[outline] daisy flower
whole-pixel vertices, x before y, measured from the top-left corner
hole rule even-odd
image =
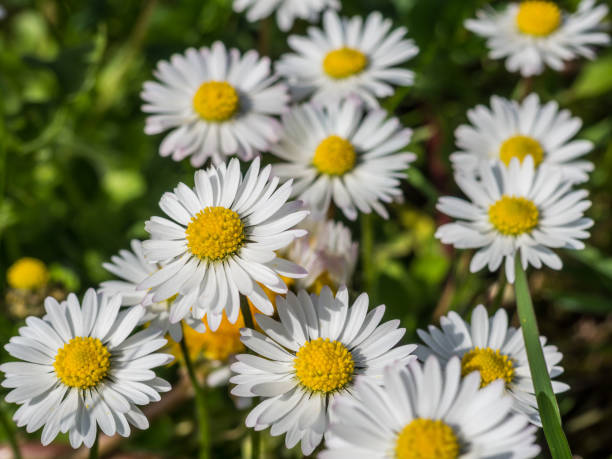
[[[308,235],[295,240],[285,252],[288,259],[305,268],[308,274],[305,278],[296,281],[296,286],[319,294],[323,286],[328,285],[334,292],[342,285],[349,284],[356,266],[358,255],[358,243],[352,241],[351,230],[341,223],[332,220],[318,221],[307,219],[299,226],[308,230]]]
[[[223,162],[226,156],[237,155],[243,160],[251,160],[258,152],[267,150],[271,144],[277,141],[280,131],[279,121],[272,117],[286,111],[289,98],[286,86],[275,82],[277,78],[271,74],[269,57],[260,57],[253,49],[242,56],[237,49],[226,50],[222,42],[215,42],[211,48],[189,49],[183,55],[175,54],[169,61],[160,61],[154,74],[159,81],[146,81],[140,96],[145,103],[142,107],[143,112],[152,114],[146,120],[145,133],[152,135],[172,129],[162,142],[159,151],[162,157],[172,155],[172,159],[179,161],[189,156],[193,167],[201,167],[209,157],[217,164]]]
[[[339,397],[331,408],[334,416],[326,442],[327,449],[318,456],[322,459],[366,458],[371,459],[400,459],[423,458],[431,459],[506,458],[522,459],[535,457],[540,449],[536,443],[536,428],[529,425],[525,417],[511,413],[512,399],[504,395],[502,383],[496,382],[481,389],[478,372],[461,379],[461,365],[457,358],[450,359],[442,371],[439,361],[432,357],[422,367],[417,363],[387,366],[384,372],[384,387],[361,378],[357,381],[351,397]]]
[[[570,140],[582,127],[582,121],[567,110],[559,110],[558,102],[552,101],[542,105],[537,94],[529,94],[522,103],[495,96],[491,97],[491,109],[481,105],[468,111],[467,115],[472,125],[460,125],[455,132],[456,144],[461,150],[452,154],[451,159],[456,169],[467,174],[475,172],[480,161],[487,160],[494,162],[499,159],[508,166],[512,158],[518,158],[521,162],[528,155],[532,156],[536,167],[544,164],[559,167],[564,178],[575,182],[583,182],[588,180],[588,173],[593,170],[593,163],[577,159],[591,151],[593,147],[592,142],[585,140]]]
[[[310,103],[294,107],[289,113],[283,116],[284,133],[279,143],[273,146],[270,151],[286,162],[274,164],[274,173],[282,178],[295,178],[296,182],[292,194],[307,203],[315,219],[324,219],[332,200],[351,221],[356,219],[358,210],[364,213],[370,213],[372,209],[385,218],[389,216],[382,202],[388,203],[401,194],[400,183],[408,166],[416,157],[413,153],[401,152],[410,142],[412,131],[402,127],[397,118],[387,118],[386,112],[381,109],[365,110],[358,99],[351,98],[322,106]]]
[[[557,71],[564,70],[565,62],[580,56],[593,59],[595,55],[592,46],[608,44],[609,40],[608,34],[601,31],[601,20],[607,15],[608,7],[604,5],[595,6],[595,0],[582,0],[575,13],[563,13],[554,2],[542,0],[529,0],[519,3],[510,3],[501,13],[491,9],[477,11],[477,18],[465,21],[466,28],[479,35],[487,38],[487,45],[490,50],[489,56],[493,59],[506,59],[505,64],[508,71],[519,72],[525,77],[542,73],[546,65]]]
[[[420,360],[425,361],[431,354],[444,363],[455,357],[461,359],[461,373],[463,378],[473,372],[479,372],[482,388],[497,380],[503,381],[506,391],[513,397],[513,410],[528,417],[531,423],[541,425],[535,393],[521,329],[508,326],[508,317],[505,309],[499,309],[490,319],[484,306],[479,304],[472,312],[471,324],[464,321],[454,310],[440,319],[441,330],[431,324],[428,328],[429,332],[417,330],[418,335],[426,345],[419,345],[416,352]],[[540,339],[549,374],[551,379],[563,374],[563,368],[558,365],[563,356],[554,345],[546,345],[547,340],[543,335]],[[558,381],[552,381],[553,392],[558,393],[568,390],[569,386]]]
[[[159,263],[152,263],[145,259],[141,240],[131,240],[131,251],[121,250],[118,255],[111,257],[111,262],[102,263],[104,268],[121,279],[102,282],[99,291],[111,295],[120,294],[122,298],[122,306],[128,306],[139,305],[144,306],[146,312],[141,321],[143,323],[150,322],[150,326],[161,330],[163,334],[169,333],[174,341],[181,341],[183,334],[182,322],[171,323],[170,318],[170,308],[174,298],[155,302],[152,299],[152,294],[147,291],[138,289],[138,285],[162,267]],[[193,329],[203,332],[205,327],[201,320],[188,316],[183,319]]]
[[[158,330],[147,329],[129,336],[140,321],[145,312],[141,306],[120,312],[121,299],[119,295],[109,298],[90,289],[85,294],[81,305],[74,294],[70,294],[65,302],[59,303],[52,297],[45,298],[46,315],[42,319],[32,316],[26,319],[26,325],[3,348],[12,356],[22,361],[2,364],[0,369],[6,376],[1,386],[13,389],[6,397],[6,401],[21,405],[13,417],[19,427],[26,426],[27,432],[33,432],[44,426],[41,441],[46,446],[61,432],[68,433],[72,447],[77,448],[82,444],[91,449],[99,429],[108,436],[118,434],[126,438],[130,433],[130,424],[140,429],[148,429],[148,421],[137,406],[160,400],[159,392],[170,391],[170,385],[164,380],[157,377],[151,369],[168,363],[173,359],[172,355],[153,353],[167,343]]]
[[[231,391],[236,396],[265,398],[247,416],[246,425],[259,431],[271,426],[271,436],[284,435],[287,448],[291,448],[301,441],[302,452],[309,456],[321,441],[329,420],[328,407],[337,396],[344,395],[351,398],[356,374],[372,380],[380,379],[384,366],[391,362],[407,362],[414,358],[411,354],[416,345],[404,345],[392,349],[404,335],[405,329],[398,328],[400,320],[393,320],[380,325],[385,308],[382,304],[368,313],[368,296],[364,293],[349,307],[347,287],[341,287],[334,298],[330,289],[324,286],[320,296],[307,294],[305,290],[300,290],[297,296],[290,291],[285,298],[277,297],[277,306],[280,322],[264,316],[257,316],[257,321],[266,335],[250,329],[242,329],[242,342],[257,355],[246,354],[238,355],[232,370],[237,374],[229,380],[237,386]]]
[[[9,286],[16,289],[25,290],[35,290],[43,288],[48,284],[49,278],[49,272],[44,262],[38,259],[30,257],[23,257],[14,262],[8,269],[6,276]]]
[[[323,30],[313,27],[308,29],[308,37],[292,36],[288,37],[288,44],[296,52],[282,56],[276,67],[277,71],[287,79],[298,95],[313,95],[313,101],[324,103],[351,95],[361,98],[374,108],[379,106],[377,99],[394,94],[393,86],[407,86],[413,84],[414,72],[396,66],[402,64],[416,55],[418,50],[413,41],[404,38],[407,32],[406,28],[400,27],[391,32],[392,21],[384,18],[379,12],[373,12],[364,20],[358,16],[351,18],[340,18],[334,10],[328,10],[323,17]]]
[[[594,224],[592,220],[584,217],[584,212],[592,204],[586,199],[588,192],[584,190],[573,191],[571,182],[564,180],[560,171],[542,166],[535,171],[533,157],[527,156],[521,164],[516,157],[511,160],[509,167],[505,167],[501,162],[489,165],[484,162],[480,164],[479,171],[480,179],[456,174],[455,179],[462,191],[469,197],[470,201],[453,197],[441,197],[436,209],[460,221],[442,225],[434,235],[444,243],[463,249],[478,249],[470,264],[470,272],[476,272],[488,265],[489,271],[496,271],[504,260],[506,277],[510,283],[514,282],[514,255],[519,254],[523,269],[531,265],[538,269],[544,264],[558,271],[562,266],[561,260],[550,248],[583,249],[585,244],[580,240],[590,237],[586,230]]]
[[[229,163],[196,172],[194,189],[180,182],[173,192],[164,193],[160,201],[160,207],[169,218],[153,217],[144,225],[152,238],[143,243],[145,258],[152,263],[160,263],[162,267],[138,285],[141,290],[151,289],[153,303],[176,296],[170,308],[170,322],[175,323],[191,314],[195,319],[202,319],[206,315],[210,328],[216,331],[225,309],[230,323],[236,323],[240,309],[239,293],[246,296],[263,314],[273,314],[273,306],[260,284],[277,293],[285,293],[288,288],[279,275],[291,278],[305,277],[306,273],[304,269],[287,260],[277,257],[275,251],[286,247],[297,237],[305,236],[306,230],[292,228],[309,214],[298,201],[287,202],[292,188],[291,180],[279,187],[278,177],[270,178],[271,166],[260,169],[259,156],[252,163],[245,175],[241,174],[239,161],[234,158]]]
[[[283,31],[288,31],[292,26],[296,18],[302,19],[312,22],[318,20],[319,13],[327,8],[339,9],[341,7],[339,0],[234,0],[233,7],[236,12],[240,13],[248,9],[247,16],[248,21],[255,22],[271,15],[276,9],[276,18],[279,28]]]

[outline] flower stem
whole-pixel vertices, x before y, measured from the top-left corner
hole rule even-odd
[[[89,458],[92,459],[98,459],[99,455],[99,435],[100,434],[96,433],[95,439],[93,444],[89,451]]]
[[[525,342],[526,351],[535,390],[536,397],[546,439],[553,459],[571,459],[572,457],[569,446],[561,425],[561,417],[546,364],[539,336],[538,326],[527,282],[526,274],[521,265],[518,255],[515,262],[515,269],[516,279],[515,288],[518,313]]]
[[[197,380],[192,362],[185,341],[185,334],[180,342],[180,346],[183,356],[186,368],[194,390],[196,405],[196,412],[198,420],[200,449],[199,454],[199,459],[206,459],[210,458],[210,440],[206,397],[204,389]]]
[[[250,441],[250,459],[260,459],[261,443],[260,432],[253,429],[249,429]],[[245,327],[255,330],[255,320],[251,309],[249,306],[247,298],[243,295],[241,295],[240,300],[240,305],[242,314],[245,322]]]
[[[12,424],[8,419],[4,407],[3,402],[0,406],[0,422],[7,438],[10,444],[11,448],[13,452],[13,457],[16,459],[21,459],[22,457],[17,440],[15,430]]]

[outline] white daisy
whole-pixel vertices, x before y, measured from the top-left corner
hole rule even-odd
[[[411,354],[416,345],[405,345],[394,348],[406,331],[399,327],[400,320],[393,320],[380,325],[385,308],[382,304],[368,313],[368,296],[364,292],[349,308],[348,291],[342,286],[334,298],[330,289],[324,286],[320,296],[307,294],[305,290],[300,290],[297,297],[290,291],[286,298],[276,297],[279,322],[259,314],[256,319],[266,335],[250,329],[242,329],[242,342],[258,355],[243,354],[236,356],[238,362],[231,366],[236,375],[229,380],[237,386],[231,392],[237,396],[265,398],[247,416],[246,425],[259,431],[271,426],[270,434],[274,436],[286,434],[285,441],[287,448],[293,448],[300,440],[303,453],[308,456],[321,441],[329,420],[328,406],[339,395],[351,396],[356,374],[375,381],[380,379],[384,366],[391,362],[407,362],[414,358]]]
[[[405,38],[406,28],[400,27],[391,32],[392,20],[384,19],[379,12],[372,12],[365,21],[359,16],[341,19],[335,11],[329,9],[323,16],[323,30],[313,27],[308,29],[308,37],[292,36],[288,37],[288,44],[296,53],[283,55],[276,66],[277,71],[287,79],[297,93],[302,95],[313,94],[313,101],[325,103],[351,95],[361,98],[374,108],[379,105],[377,98],[387,97],[394,93],[393,86],[407,86],[413,84],[414,72],[396,66],[401,64],[415,56],[419,52],[413,41]]]
[[[225,160],[226,156],[237,154],[242,160],[250,160],[259,152],[267,150],[271,144],[277,141],[280,131],[279,121],[272,117],[286,111],[289,98],[286,86],[275,82],[277,78],[271,74],[269,57],[260,57],[253,49],[242,56],[237,49],[226,50],[222,42],[215,42],[211,48],[189,49],[183,55],[175,54],[169,61],[160,61],[154,73],[158,81],[145,81],[141,95],[145,103],[141,109],[146,113],[152,113],[146,120],[145,133],[156,134],[172,129],[162,142],[159,151],[162,156],[172,155],[172,159],[179,161],[190,155],[193,167],[201,167],[209,157],[217,164]]]
[[[524,77],[543,73],[545,65],[557,71],[563,70],[566,62],[579,56],[594,58],[593,46],[606,44],[610,41],[608,34],[601,31],[601,21],[607,14],[609,8],[605,5],[595,6],[595,0],[582,0],[575,13],[563,13],[554,2],[543,0],[529,0],[519,3],[510,3],[501,13],[492,9],[477,11],[477,18],[465,21],[466,28],[479,35],[487,38],[487,45],[490,50],[489,56],[493,59],[506,59],[505,65],[509,72],[520,72]]]
[[[0,366],[6,377],[1,386],[14,389],[6,396],[6,401],[21,405],[13,417],[19,427],[26,426],[27,432],[33,432],[44,426],[41,439],[43,445],[49,444],[59,432],[68,433],[72,447],[76,448],[83,444],[90,448],[95,441],[98,425],[103,433],[110,436],[118,434],[126,438],[130,433],[130,424],[140,429],[148,429],[148,421],[137,406],[160,400],[159,392],[170,391],[170,385],[164,380],[157,377],[151,369],[168,363],[173,359],[172,355],[153,353],[167,343],[158,330],[146,329],[129,336],[145,313],[140,305],[120,312],[121,296],[108,297],[89,289],[84,296],[81,306],[73,293],[61,304],[51,297],[45,299],[46,315],[41,319],[33,316],[26,319],[26,326],[3,347],[11,356],[24,361],[6,363]]]
[[[446,316],[440,318],[441,330],[431,324],[428,328],[429,333],[419,329],[417,333],[427,346],[419,345],[415,354],[424,362],[431,354],[445,363],[454,357],[461,358],[461,373],[464,377],[473,372],[480,372],[481,386],[484,387],[497,380],[503,381],[507,392],[513,397],[513,410],[526,416],[533,424],[541,425],[535,393],[521,329],[508,326],[508,317],[505,309],[499,309],[490,319],[484,306],[479,304],[472,312],[471,325],[463,320],[458,314],[452,311]],[[558,365],[563,356],[554,345],[546,345],[547,339],[541,335],[540,339],[549,374],[551,379],[563,374],[563,368]],[[570,389],[567,384],[552,380],[553,392],[559,393]]]
[[[461,149],[450,157],[456,169],[467,174],[476,172],[478,163],[482,160],[501,161],[508,165],[514,156],[521,161],[528,155],[532,156],[536,166],[543,164],[559,167],[565,179],[577,182],[588,181],[588,173],[593,170],[593,163],[577,159],[594,149],[592,142],[585,140],[569,140],[581,129],[582,121],[567,110],[560,110],[557,102],[551,101],[541,106],[538,94],[529,94],[522,103],[495,96],[491,97],[491,108],[480,105],[468,111],[467,115],[472,125],[460,125],[455,132],[457,146]]]
[[[132,240],[130,244],[133,251],[121,250],[117,256],[111,257],[111,262],[102,263],[104,268],[121,279],[102,282],[99,291],[108,295],[120,294],[122,298],[122,306],[143,305],[147,311],[140,322],[145,323],[150,322],[150,326],[161,330],[164,334],[168,332],[174,341],[180,341],[183,335],[181,322],[174,323],[170,322],[170,309],[173,299],[164,300],[156,302],[152,300],[152,294],[144,290],[138,290],[138,285],[162,267],[157,263],[151,263],[145,259],[141,241]],[[184,321],[196,331],[205,332],[205,327],[201,320],[186,316]]]
[[[227,167],[223,164],[209,169],[196,171],[194,189],[180,182],[172,193],[165,193],[160,200],[160,208],[171,218],[153,217],[144,225],[152,238],[143,243],[145,258],[152,263],[161,263],[162,267],[139,285],[140,289],[151,289],[152,301],[159,302],[177,295],[170,308],[170,322],[175,323],[191,314],[195,319],[202,319],[206,314],[209,327],[216,331],[225,310],[230,323],[236,323],[240,309],[239,293],[247,296],[256,307],[265,314],[273,314],[273,306],[259,283],[277,293],[286,293],[287,287],[279,275],[291,278],[305,277],[306,273],[304,269],[276,255],[275,251],[284,248],[296,238],[306,235],[306,230],[292,228],[309,214],[299,201],[286,202],[291,192],[291,180],[279,187],[278,177],[270,178],[271,166],[260,169],[259,156],[252,163],[243,178],[239,161],[233,158]]]
[[[332,220],[318,221],[307,219],[299,226],[308,230],[308,235],[294,241],[285,252],[288,259],[305,268],[308,273],[306,277],[296,282],[297,287],[313,291],[319,293],[324,284],[336,290],[342,285],[350,284],[358,258],[358,243],[352,241],[351,230],[341,223]]]
[[[233,5],[234,10],[240,13],[248,9],[247,18],[250,22],[255,22],[271,15],[276,9],[276,18],[279,28],[283,31],[288,31],[292,26],[296,18],[302,19],[312,22],[318,20],[319,13],[327,8],[339,9],[341,7],[339,0],[234,0]]]
[[[388,366],[384,372],[384,387],[363,379],[358,380],[351,397],[339,397],[331,408],[334,418],[326,439],[327,449],[318,456],[322,459],[444,459],[493,458],[522,459],[535,457],[540,449],[535,442],[536,427],[529,425],[525,417],[511,413],[512,399],[503,394],[503,384],[496,382],[480,390],[478,373],[473,373],[461,380],[461,365],[457,358],[449,359],[443,372],[437,359],[429,358],[422,368],[418,363]]]
[[[518,252],[524,269],[531,265],[538,269],[544,264],[555,270],[562,268],[562,261],[550,248],[583,249],[585,244],[579,239],[589,238],[589,234],[586,230],[592,226],[593,220],[584,217],[584,211],[592,205],[586,198],[589,193],[585,190],[572,191],[572,182],[564,180],[559,170],[542,166],[535,170],[532,156],[528,156],[520,164],[518,158],[513,158],[508,168],[500,162],[490,165],[482,161],[479,167],[480,180],[459,174],[455,175],[456,183],[472,202],[453,197],[441,197],[436,209],[460,221],[440,226],[435,234],[442,242],[463,249],[479,249],[471,260],[470,270],[475,273],[487,265],[490,271],[497,270],[505,258],[505,273],[509,282],[514,283],[514,258]]]
[[[369,214],[372,209],[387,219],[388,214],[382,202],[388,203],[401,194],[400,183],[408,166],[416,157],[413,153],[401,152],[410,142],[412,131],[402,127],[397,118],[387,118],[386,112],[381,109],[365,110],[358,99],[351,98],[322,106],[310,103],[294,107],[289,113],[283,116],[284,133],[279,143],[270,148],[272,153],[287,162],[274,164],[274,173],[283,178],[296,178],[293,194],[308,204],[315,219],[324,219],[331,201],[351,220],[357,219],[357,210]]]

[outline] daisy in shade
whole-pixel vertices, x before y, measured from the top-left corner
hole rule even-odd
[[[604,5],[595,6],[595,0],[582,0],[575,13],[563,13],[553,1],[537,0],[529,0],[519,3],[509,3],[501,13],[492,9],[478,11],[476,19],[467,20],[465,24],[466,28],[479,35],[487,38],[487,45],[490,50],[489,56],[493,59],[506,59],[505,64],[508,71],[519,72],[525,77],[542,73],[547,66],[557,71],[563,71],[566,62],[581,56],[591,59],[595,57],[594,46],[607,44],[609,40],[608,34],[602,31],[601,20],[607,15],[608,7]]]
[[[256,353],[238,355],[232,370],[237,374],[229,380],[237,386],[231,391],[236,396],[265,398],[247,416],[246,425],[259,431],[271,427],[270,433],[274,436],[285,434],[286,448],[291,448],[301,441],[302,453],[310,455],[321,441],[329,422],[329,405],[340,395],[351,397],[357,374],[374,381],[380,380],[384,366],[391,362],[402,363],[415,358],[410,355],[416,345],[396,346],[406,330],[399,328],[399,319],[380,324],[385,308],[382,304],[368,313],[368,296],[364,292],[349,308],[348,291],[342,286],[334,298],[330,289],[324,286],[320,296],[307,294],[303,289],[296,296],[290,291],[285,299],[277,297],[277,306],[280,322],[264,316],[257,316],[257,321],[265,334],[246,328],[241,331],[243,343]]]
[[[313,27],[308,29],[308,37],[298,36],[289,36],[288,43],[295,53],[284,55],[276,66],[277,71],[288,80],[298,95],[306,95],[313,94],[313,101],[325,103],[351,95],[364,99],[372,108],[379,105],[377,98],[387,97],[394,93],[393,86],[407,86],[413,83],[415,73],[397,66],[417,55],[418,50],[413,41],[405,38],[407,31],[403,26],[391,32],[392,22],[388,19],[384,19],[379,12],[373,12],[364,20],[358,16],[351,18],[340,18],[334,10],[328,10],[323,16],[323,30]]]
[[[586,199],[588,192],[584,190],[572,191],[572,183],[564,179],[559,170],[542,166],[535,171],[533,157],[527,156],[521,164],[516,157],[511,160],[509,167],[500,162],[490,165],[482,161],[479,170],[480,179],[456,174],[455,179],[462,191],[469,197],[470,201],[453,197],[441,197],[436,209],[460,221],[440,226],[435,234],[442,242],[463,249],[478,249],[470,264],[470,270],[475,273],[488,265],[489,271],[496,271],[505,261],[505,274],[510,283],[514,282],[514,258],[519,255],[523,269],[531,265],[538,269],[543,265],[557,270],[562,268],[562,261],[550,248],[583,249],[585,244],[580,240],[590,237],[586,230],[592,226],[593,221],[584,217],[584,212],[592,204]]]
[[[297,237],[305,236],[306,230],[292,228],[309,214],[298,201],[287,202],[292,188],[291,180],[279,187],[278,177],[270,178],[270,165],[260,171],[260,160],[256,157],[243,178],[238,159],[232,159],[227,167],[223,164],[196,172],[194,189],[180,182],[173,192],[164,193],[160,201],[160,207],[169,218],[153,217],[144,225],[152,238],[143,244],[145,258],[152,263],[160,263],[162,267],[139,284],[141,290],[151,289],[152,301],[159,302],[174,297],[170,310],[170,322],[176,323],[189,315],[201,320],[206,314],[208,324],[213,331],[218,328],[224,309],[230,322],[235,324],[240,310],[239,294],[247,296],[257,309],[270,316],[274,310],[272,304],[262,289],[261,284],[277,293],[286,293],[287,286],[280,276],[298,278],[306,276],[306,271],[290,261],[277,257],[275,251],[286,247]]]
[[[342,285],[346,285],[350,283],[358,259],[358,243],[352,241],[351,230],[341,223],[332,220],[320,221],[307,219],[299,226],[308,230],[308,235],[295,240],[286,251],[287,258],[306,269],[308,273],[306,277],[297,281],[295,286],[319,294],[323,286],[328,285],[334,292]]]
[[[6,401],[21,405],[13,417],[19,427],[24,426],[29,433],[42,428],[42,444],[47,446],[60,432],[68,433],[72,447],[77,448],[82,444],[90,448],[94,443],[98,429],[108,436],[118,434],[126,438],[130,433],[130,424],[140,429],[148,429],[148,421],[137,406],[160,400],[159,392],[170,391],[170,384],[156,376],[152,368],[165,365],[174,358],[170,355],[154,352],[167,343],[158,330],[148,329],[130,335],[146,311],[139,306],[120,312],[121,299],[119,295],[109,298],[90,289],[86,292],[81,305],[74,294],[70,294],[65,302],[59,303],[50,296],[45,301],[46,315],[41,319],[33,316],[26,319],[26,326],[3,347],[9,354],[22,361],[2,364],[0,369],[6,376],[1,386],[13,389],[6,397]]]
[[[234,0],[233,5],[234,10],[240,13],[247,10],[247,19],[251,22],[255,22],[271,15],[276,9],[276,18],[279,28],[283,31],[288,31],[292,26],[296,18],[298,18],[313,22],[317,20],[320,12],[327,8],[340,9],[340,2],[337,0]]]
[[[444,363],[456,357],[461,359],[461,373],[464,378],[473,372],[479,372],[482,388],[498,380],[502,381],[507,391],[513,398],[513,410],[528,417],[531,423],[541,425],[532,379],[521,329],[508,326],[508,317],[505,310],[499,309],[490,319],[484,306],[479,304],[472,312],[471,324],[466,322],[454,311],[440,318],[440,329],[432,325],[428,327],[429,333],[422,330],[416,331],[425,344],[418,346],[416,353],[420,360],[425,361],[431,354]],[[563,368],[558,365],[563,356],[554,345],[546,345],[546,337],[539,337],[550,377],[555,378],[563,373]],[[560,393],[569,389],[569,385],[556,381],[552,381],[553,392]]]
[[[217,164],[223,162],[226,156],[237,155],[243,160],[250,160],[259,152],[267,150],[271,144],[277,141],[281,126],[273,116],[286,111],[289,98],[286,85],[276,83],[276,77],[271,74],[269,57],[260,58],[257,52],[252,50],[242,56],[237,49],[227,50],[221,42],[215,42],[211,48],[189,49],[183,55],[175,54],[169,61],[160,61],[154,74],[159,81],[145,81],[141,95],[145,103],[141,109],[146,113],[152,114],[146,120],[145,132],[151,135],[172,129],[160,145],[160,154],[179,161],[189,156],[193,167],[201,167],[209,157]]]
[[[528,155],[532,156],[535,166],[548,165],[560,168],[564,179],[576,182],[588,181],[588,173],[593,170],[593,163],[579,159],[593,149],[592,142],[585,140],[570,140],[582,127],[582,121],[567,110],[559,110],[558,102],[552,101],[542,105],[537,94],[529,94],[522,103],[495,96],[491,97],[491,108],[480,105],[468,111],[467,115],[472,125],[460,125],[455,132],[456,144],[461,150],[452,154],[451,159],[456,169],[464,173],[470,174],[475,172],[480,161],[492,161],[500,160],[508,166],[513,157],[522,161]]]
[[[308,204],[315,219],[324,219],[332,201],[351,220],[356,220],[357,212],[369,213],[373,210],[385,218],[389,216],[384,204],[401,195],[400,180],[405,177],[405,170],[416,157],[413,153],[401,152],[410,142],[412,131],[402,127],[397,118],[387,118],[386,112],[381,109],[366,110],[358,99],[350,98],[323,106],[310,103],[297,106],[283,117],[284,134],[279,143],[270,148],[272,153],[285,161],[274,165],[274,173],[282,178],[296,178],[292,193]]]
[[[525,417],[511,413],[512,399],[504,395],[503,384],[499,381],[480,389],[479,374],[475,372],[461,380],[461,365],[457,358],[450,359],[443,371],[438,360],[432,357],[422,367],[417,363],[387,366],[384,372],[384,387],[359,378],[350,397],[339,397],[332,407],[333,420],[326,441],[327,449],[318,455],[322,459],[442,459],[495,458],[522,459],[535,457],[540,449],[536,443],[536,428],[529,425]]]
[[[121,279],[102,282],[99,291],[111,295],[120,294],[122,298],[122,306],[143,305],[146,312],[142,319],[142,323],[150,322],[150,326],[160,329],[164,334],[168,332],[174,341],[181,341],[183,333],[181,322],[171,323],[170,318],[170,308],[174,298],[156,302],[152,301],[152,293],[144,290],[138,290],[138,285],[162,267],[157,263],[151,263],[145,259],[141,241],[131,240],[131,247],[132,251],[122,250],[116,255],[111,258],[111,262],[102,263],[104,268]],[[193,329],[203,332],[205,327],[201,320],[188,316],[183,319]]]

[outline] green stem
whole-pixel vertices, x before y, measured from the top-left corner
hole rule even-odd
[[[199,456],[200,459],[210,459],[210,440],[208,418],[206,399],[206,395],[204,390],[197,380],[193,365],[185,341],[185,335],[180,342],[180,345],[186,368],[194,390],[196,405],[196,412],[198,420],[199,436],[199,441],[200,445]]]
[[[374,265],[373,253],[374,247],[374,239],[373,216],[370,212],[370,214],[361,214],[361,258],[363,274],[363,290],[369,293],[371,301],[375,303],[377,297],[376,274],[376,268]]]
[[[89,458],[92,459],[98,459],[99,455],[99,436],[97,432],[96,434],[94,443],[92,446],[89,451]]]
[[[13,451],[13,457],[16,459],[21,459],[22,457],[17,440],[15,430],[11,422],[7,418],[6,413],[4,409],[4,404],[0,404],[0,422],[7,438]]]
[[[537,322],[527,282],[526,274],[521,265],[520,259],[517,255],[515,263],[515,270],[516,278],[515,289],[518,313],[523,334],[530,369],[541,419],[546,439],[553,459],[572,459],[568,442],[562,429],[560,413],[553,390],[540,341]]]
[[[261,441],[260,432],[253,429],[249,429],[250,441],[250,459],[259,459],[261,450]],[[247,298],[241,294],[240,301],[240,305],[242,314],[245,322],[245,327],[255,330],[255,320],[250,307],[249,306]]]

